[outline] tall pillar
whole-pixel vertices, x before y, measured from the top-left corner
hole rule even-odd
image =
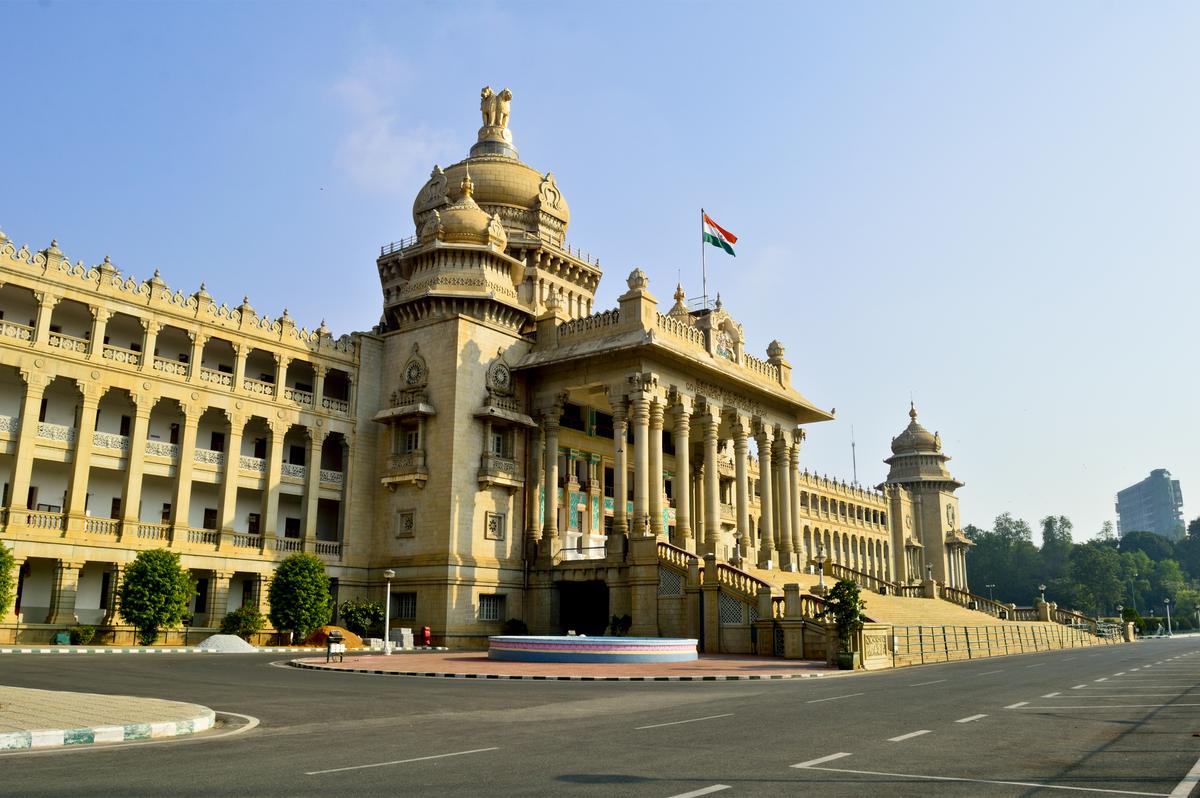
[[[528,439],[529,464],[527,472],[525,504],[526,514],[526,522],[525,537],[527,546],[526,551],[528,555],[532,555],[532,545],[536,544],[541,532],[540,503],[544,475],[543,464],[543,457],[545,445],[544,432],[540,424],[529,432]]]
[[[774,516],[772,482],[773,444],[774,430],[758,420],[756,434],[759,458],[760,496],[760,516],[759,529],[760,535],[759,566],[768,569],[772,567],[774,558],[773,517]]]
[[[302,550],[312,552],[315,548],[317,513],[318,515],[322,444],[329,431],[320,427],[308,427],[308,444],[306,456],[305,486],[302,528]]]
[[[692,523],[694,532],[695,544],[693,553],[702,556],[704,552],[704,537],[706,510],[706,503],[704,499],[704,452],[703,440],[701,440],[699,450],[692,463],[692,510],[693,516]],[[697,416],[697,422],[702,424],[702,417]]]
[[[676,473],[674,488],[674,496],[676,507],[676,544],[685,549],[694,552],[695,548],[692,531],[691,504],[692,478],[690,458],[690,418],[692,410],[691,399],[681,396],[676,399],[675,410],[674,443],[675,451]]]
[[[178,535],[179,530],[189,528],[190,499],[192,487],[192,474],[195,457],[196,440],[201,408],[182,404],[184,418],[176,468],[176,481],[172,514],[173,525],[175,529],[173,536]]]
[[[791,508],[791,493],[789,487],[789,465],[788,446],[785,433],[777,428],[775,436],[777,443],[773,451],[775,462],[776,485],[778,489],[778,515],[779,527],[778,531],[780,567],[785,570],[794,571],[796,564],[791,542],[792,513]]]
[[[244,417],[229,411],[225,411],[230,423],[230,429],[227,442],[222,482],[222,496],[218,516],[218,527],[223,537],[234,531],[234,522],[236,513],[237,491],[240,469],[240,452],[245,421]]]
[[[105,308],[94,306],[89,308],[93,318],[90,334],[90,342],[88,356],[88,360],[101,361],[107,322],[113,314]]]
[[[278,536],[277,524],[284,440],[289,424],[279,419],[268,420],[270,439],[265,466],[261,518],[262,547],[265,552],[270,546],[270,541]]]
[[[704,528],[704,551],[706,555],[715,555],[720,532],[720,507],[718,449],[720,419],[717,408],[709,404],[700,415],[704,440],[704,505],[705,509]]]
[[[249,351],[249,345],[236,342],[232,344],[235,355],[235,363],[232,383],[232,390],[235,392],[242,392],[245,375],[245,367]]]
[[[739,558],[749,555],[752,545],[749,534],[750,521],[749,508],[748,443],[746,421],[740,414],[736,414],[731,418],[733,431],[735,467],[736,514],[738,529],[738,538],[740,547]]]
[[[645,523],[649,509],[648,496],[650,488],[649,469],[649,441],[650,397],[646,392],[636,391],[630,399],[634,442],[634,516],[631,527],[633,537],[643,537],[651,534]]]
[[[614,439],[614,508],[613,531],[615,536],[628,536],[630,525],[627,517],[628,489],[628,403],[624,397],[612,399]]]
[[[258,573],[254,575],[253,585],[254,589],[253,604],[261,615],[265,618],[269,615],[269,583],[271,578],[271,574]]]
[[[154,373],[154,364],[157,335],[162,329],[164,325],[145,318],[140,320],[144,331],[142,356],[139,371]]]
[[[16,443],[10,493],[10,506],[16,509],[27,508],[27,504],[36,444],[40,406],[48,380],[42,372],[31,370],[21,370],[20,374],[25,381],[26,388],[20,412],[19,431]]]
[[[117,625],[119,618],[119,611],[117,598],[120,582],[127,566],[123,563],[112,563],[109,572],[109,584],[105,599],[106,606],[105,613],[100,625],[107,626]]]
[[[49,327],[51,323],[53,310],[61,298],[47,292],[33,292],[38,302],[38,307],[32,344],[36,347],[43,347],[47,345]]]
[[[324,384],[326,375],[328,370],[326,366],[319,364],[313,364],[314,375],[313,398],[313,407],[314,411],[324,409]]]
[[[20,622],[20,616],[16,593],[20,580],[20,576],[26,557],[13,553],[13,560],[12,581],[13,593],[12,600],[2,619],[0,619],[0,623],[9,624],[16,624]],[[5,546],[1,542],[0,546]]]
[[[544,412],[542,423],[545,434],[544,465],[545,481],[544,514],[542,532],[542,541],[548,553],[553,556],[553,548],[557,544],[558,532],[558,439],[561,405],[556,404]]]
[[[81,384],[82,397],[76,431],[76,441],[72,465],[72,475],[68,493],[68,515],[72,518],[80,518],[85,514],[85,509],[97,410],[100,398],[98,389],[92,385]]]
[[[122,534],[136,534],[136,528],[140,520],[140,508],[146,446],[150,416],[154,401],[148,394],[130,394],[135,404],[135,412],[130,435],[121,513],[123,526]]]
[[[187,333],[191,345],[189,357],[188,383],[198,383],[200,379],[199,373],[202,366],[203,352],[204,347],[210,336],[192,331]]]
[[[291,360],[288,356],[278,353],[274,353],[275,367],[275,375],[274,396],[277,400],[283,398],[283,394],[288,366]]]
[[[649,405],[649,444],[648,467],[649,485],[648,508],[653,536],[658,539],[665,539],[665,528],[663,518],[663,501],[665,493],[662,462],[664,409],[661,400],[656,398]]]
[[[46,623],[60,625],[77,623],[75,608],[80,572],[85,563],[57,560],[54,567],[51,589],[51,600]]]
[[[800,428],[796,428],[791,435],[791,444],[788,450],[788,489],[790,496],[793,561],[797,570],[802,570],[807,558],[803,543],[802,530],[802,516],[799,498],[799,468],[800,446],[804,433]]]
[[[208,605],[206,609],[209,619],[209,626],[219,626],[224,617],[229,611],[228,600],[231,580],[234,572],[224,571],[213,571],[210,579],[208,597]]]

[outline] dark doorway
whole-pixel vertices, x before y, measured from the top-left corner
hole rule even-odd
[[[559,630],[563,635],[572,630],[577,634],[592,636],[603,636],[609,624],[609,601],[607,584],[602,581],[584,581],[580,582],[559,582]]]

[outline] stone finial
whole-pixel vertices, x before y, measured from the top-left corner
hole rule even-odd
[[[635,268],[630,274],[627,279],[628,288],[632,291],[637,290],[645,290],[648,288],[649,280],[645,272],[640,268]]]
[[[56,255],[60,255],[62,254],[58,247],[56,238],[51,240],[48,250],[47,249],[48,253]]]
[[[471,179],[469,172],[469,168],[464,169],[464,176],[460,184],[460,189],[462,196],[460,199],[472,199],[473,189],[473,182]]]
[[[211,301],[212,297],[206,290],[206,284],[202,282],[197,293],[195,295],[198,301]]]
[[[286,320],[290,321],[291,319],[288,308],[284,307],[281,320]]]
[[[686,295],[682,287],[681,283],[677,283],[677,287],[673,296],[673,297],[677,303],[681,303],[685,301]]]
[[[773,361],[777,359],[782,359],[784,355],[785,349],[781,342],[776,339],[770,342],[767,349],[768,357]]]
[[[8,241],[8,236],[2,231],[4,230],[0,230],[0,243],[4,243],[4,242]]]
[[[915,403],[910,400],[910,407],[909,416],[911,420],[915,422],[917,418],[918,414],[915,408]]]
[[[722,309],[723,305],[719,292],[718,291],[715,301],[714,305],[714,309],[718,311]]]
[[[102,263],[99,268],[102,273],[109,274],[114,274],[118,273],[118,269],[111,261],[109,256],[105,255]]]
[[[319,326],[317,330],[318,335],[322,338],[330,337],[331,332],[326,323],[326,319],[322,319]]]

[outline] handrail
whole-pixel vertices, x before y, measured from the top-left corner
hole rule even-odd
[[[657,549],[659,561],[680,570],[686,574],[692,561],[699,561],[698,556],[684,549],[664,541],[657,541]]]
[[[849,579],[868,589],[881,593],[886,592],[899,593],[899,585],[882,578],[836,563],[830,563],[830,574],[840,579]]]
[[[769,583],[735,567],[724,563],[717,563],[717,583],[742,594],[750,601],[757,601],[758,590],[762,588],[772,588]]]
[[[983,612],[998,618],[1007,617],[1010,613],[1008,607],[1001,603],[963,590],[946,586],[942,588],[942,596],[946,600],[972,610]]]

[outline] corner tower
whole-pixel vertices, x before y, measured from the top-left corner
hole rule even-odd
[[[965,555],[971,543],[959,526],[958,499],[954,492],[965,484],[951,475],[946,464],[951,458],[943,452],[939,433],[931,433],[918,422],[915,406],[910,405],[910,423],[891,443],[892,456],[884,460],[890,467],[886,482],[878,487],[887,494],[893,519],[893,545],[896,552],[903,552],[902,568],[910,581],[924,579],[929,576],[949,587],[968,590]]]

